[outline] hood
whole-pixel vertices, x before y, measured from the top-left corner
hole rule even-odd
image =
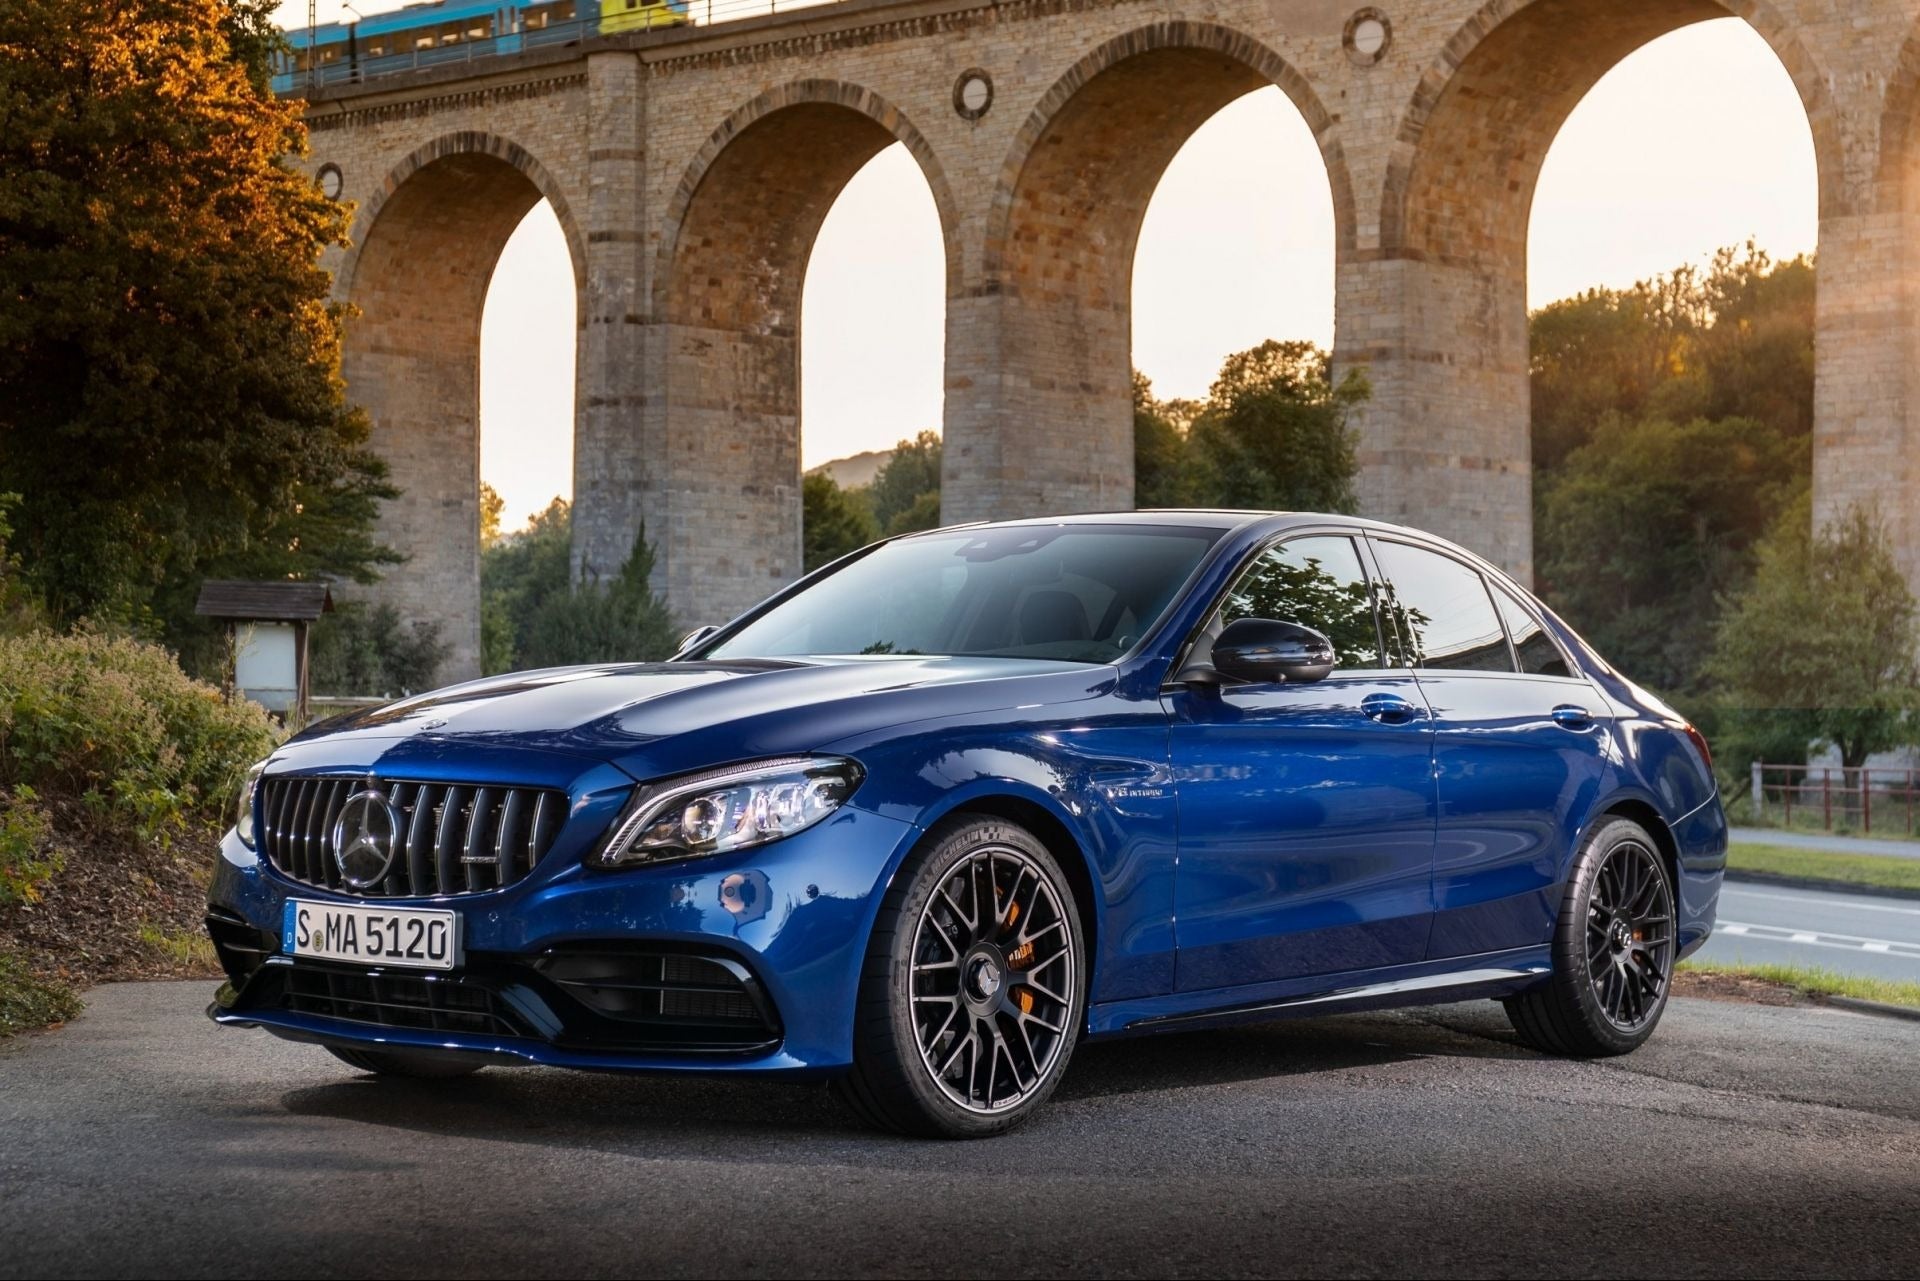
[[[396,739],[443,755],[466,746],[490,755],[501,750],[555,753],[609,763],[640,779],[755,757],[822,750],[837,741],[897,725],[1029,704],[1076,701],[1110,687],[1116,674],[1110,667],[1017,659],[878,656],[819,660],[748,660],[581,666],[520,673],[472,682],[317,724],[290,742],[308,759],[322,755],[356,767],[396,755]]]

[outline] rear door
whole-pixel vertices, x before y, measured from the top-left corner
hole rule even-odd
[[[1604,780],[1607,706],[1518,597],[1468,563],[1425,546],[1373,535],[1374,552],[1389,587],[1387,619],[1432,711],[1439,814],[1434,863],[1434,928],[1427,955],[1437,959],[1539,944],[1551,938],[1568,851]]]
[[[1244,616],[1280,619],[1312,626],[1334,640],[1340,666],[1324,680],[1310,683],[1175,687],[1167,695],[1179,811],[1179,864],[1176,878],[1177,988],[1189,991],[1420,961],[1431,922],[1431,863],[1435,816],[1431,721],[1410,670],[1389,668],[1378,628],[1374,586],[1355,538],[1342,533],[1290,538],[1255,555],[1210,617],[1193,648],[1203,658],[1221,627]]]

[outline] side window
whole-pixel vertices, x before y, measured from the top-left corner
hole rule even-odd
[[[1417,667],[1496,672],[1515,671],[1507,638],[1480,572],[1460,562],[1421,548],[1383,540],[1373,543],[1383,572],[1392,586],[1391,611],[1401,636],[1409,639]]]
[[[1341,669],[1371,669],[1383,666],[1371,588],[1352,540],[1343,536],[1314,536],[1294,539],[1264,551],[1230,589],[1220,609],[1219,627],[1246,617],[1291,621],[1316,629],[1332,639]]]
[[[1568,678],[1572,675],[1562,651],[1538,621],[1506,589],[1494,584],[1495,597],[1504,620],[1522,671],[1529,674]]]

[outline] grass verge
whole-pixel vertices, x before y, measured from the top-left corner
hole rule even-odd
[[[65,1022],[78,1015],[82,1007],[81,999],[65,985],[36,977],[19,955],[0,951],[0,1038]]]
[[[1682,972],[1704,976],[1725,976],[1769,983],[1812,997],[1837,996],[1920,1009],[1920,983],[1844,974],[1818,967],[1764,964],[1732,965],[1686,961],[1679,967]]]
[[[1728,849],[1728,870],[1797,880],[1830,882],[1872,889],[1885,889],[1920,894],[1920,860],[1896,856],[1840,853],[1734,842]]]

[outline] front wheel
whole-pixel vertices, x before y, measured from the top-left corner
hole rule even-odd
[[[867,955],[857,998],[853,1068],[837,1088],[858,1114],[883,1128],[934,1137],[982,1137],[1007,1131],[1038,1109],[1058,1086],[1084,1015],[1085,962],[1079,918],[1070,885],[1053,855],[1030,831],[998,818],[962,816],[937,826],[900,872],[884,900]]]
[[[1629,819],[1607,820],[1589,837],[1575,862],[1556,928],[1552,978],[1541,987],[1504,1000],[1509,1018],[1524,1043],[1548,1053],[1577,1057],[1599,1057],[1629,1053],[1650,1037],[1667,1004],[1675,960],[1675,915],[1672,883],[1655,841],[1644,828]]]

